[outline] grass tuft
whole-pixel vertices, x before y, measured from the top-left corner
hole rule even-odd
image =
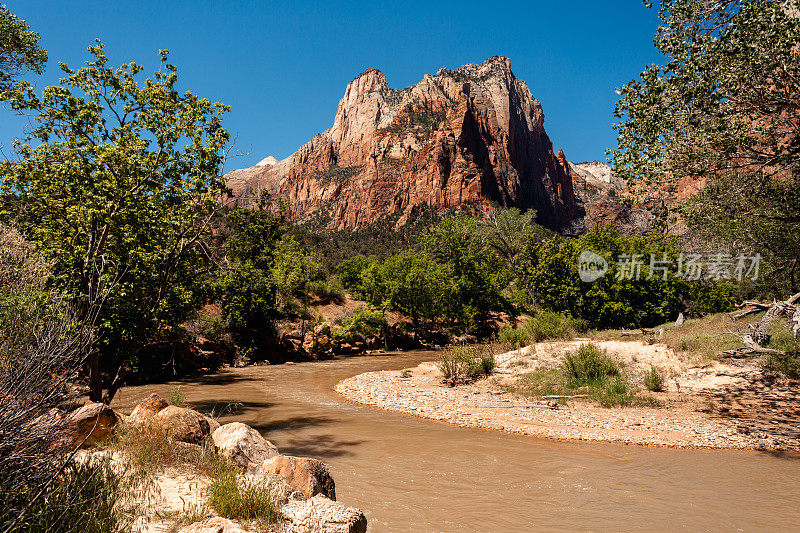
[[[647,389],[653,392],[663,392],[666,380],[666,376],[661,370],[654,366],[651,366],[650,370],[644,375],[644,384]]]
[[[217,476],[207,490],[207,500],[210,507],[222,517],[234,520],[253,520],[273,522],[277,516],[277,510],[278,506],[273,497],[271,492],[266,484],[252,483],[240,483],[235,472],[230,471]]]

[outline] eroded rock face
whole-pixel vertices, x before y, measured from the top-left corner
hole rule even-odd
[[[228,458],[236,464],[245,468],[262,463],[267,459],[279,455],[278,449],[271,443],[263,438],[258,431],[240,422],[235,422],[223,425],[211,433],[214,445],[219,454]]]
[[[71,442],[75,445],[84,448],[88,447],[99,441],[109,437],[119,420],[115,412],[107,405],[103,403],[89,403],[72,412],[67,419],[67,429]]]
[[[331,500],[321,495],[317,495],[308,500],[295,500],[287,502],[280,510],[280,514],[286,522],[283,531],[290,532],[322,531],[324,533],[367,533],[367,520],[362,511]]]
[[[261,475],[280,474],[293,489],[303,494],[307,499],[316,495],[321,494],[332,500],[336,500],[335,489],[335,484],[327,465],[315,459],[280,455],[266,460],[257,467],[254,472]]]
[[[296,220],[304,220],[335,229],[351,229],[389,217],[396,217],[398,226],[404,224],[415,210],[447,208],[471,203],[476,210],[486,209],[489,202],[538,211],[540,222],[556,230],[570,230],[581,214],[575,199],[569,165],[562,151],[557,156],[544,129],[544,114],[540,103],[533,97],[525,83],[513,75],[508,57],[495,56],[480,64],[469,64],[454,70],[442,68],[435,76],[427,75],[419,83],[402,90],[390,89],[382,72],[372,68],[357,76],[347,87],[337,109],[333,127],[316,136],[285,160],[231,172],[226,175],[240,205],[250,205],[254,194],[263,189],[289,202],[290,215]]]

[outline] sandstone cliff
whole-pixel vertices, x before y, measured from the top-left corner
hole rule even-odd
[[[265,160],[254,167],[231,172],[226,175],[240,205],[248,205],[254,193],[266,188],[274,197],[288,201],[291,218],[335,229],[351,229],[393,216],[401,226],[416,208],[427,207],[435,210],[468,204],[480,209],[492,204],[537,210],[540,222],[558,231],[575,231],[581,224],[582,210],[573,193],[572,172],[562,150],[555,154],[544,128],[544,114],[540,103],[533,97],[524,81],[514,78],[508,57],[495,56],[480,64],[469,64],[455,70],[441,69],[435,76],[425,75],[422,81],[402,90],[390,89],[384,74],[375,69],[368,69],[349,83],[337,109],[333,127],[314,137],[284,161]]]

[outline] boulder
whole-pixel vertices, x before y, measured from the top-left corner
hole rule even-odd
[[[210,436],[213,420],[198,412],[190,409],[174,406],[168,406],[160,411],[152,418],[153,422],[166,428],[170,438],[174,440],[191,443],[201,443],[206,437]]]
[[[259,432],[247,425],[240,422],[235,422],[220,426],[212,434],[214,445],[218,453],[228,458],[236,464],[245,468],[263,463],[267,459],[279,455],[278,449],[274,445],[263,438]]]
[[[303,494],[306,498],[310,498],[318,494],[322,494],[332,500],[336,500],[335,491],[335,484],[327,465],[317,459],[279,455],[265,460],[252,471],[258,474],[280,474],[293,489]]]
[[[103,403],[88,403],[71,413],[66,420],[66,429],[73,444],[84,448],[88,447],[101,440],[108,438],[119,420],[115,412],[107,405]]]
[[[212,517],[189,525],[179,530],[179,533],[249,533],[249,531],[244,529],[238,524],[230,520],[220,517]]]
[[[367,519],[361,510],[349,507],[320,495],[317,495],[307,500],[291,500],[282,506],[279,513],[285,522],[282,531],[289,533],[297,533],[311,531],[320,531],[324,533],[367,533]]]
[[[167,401],[162,398],[157,394],[153,393],[138,404],[131,413],[128,422],[132,424],[135,424],[143,422],[152,418],[158,413],[169,405]]]

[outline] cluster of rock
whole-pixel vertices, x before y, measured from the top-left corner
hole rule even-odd
[[[335,484],[327,465],[317,459],[282,455],[276,447],[250,426],[237,422],[221,425],[210,417],[191,409],[170,405],[155,393],[137,405],[128,417],[115,412],[105,404],[91,403],[79,408],[70,417],[70,437],[77,446],[85,448],[99,441],[110,437],[116,425],[121,422],[131,425],[148,424],[163,428],[172,443],[182,446],[196,446],[209,439],[213,442],[215,452],[243,470],[238,481],[243,484],[267,484],[275,496],[282,530],[288,533],[314,530],[329,533],[366,533],[367,521],[362,511],[344,505],[336,501]],[[211,517],[182,529],[183,533],[234,533],[246,531],[242,526],[221,517]]]
[[[249,205],[254,192],[267,189],[274,197],[287,201],[291,218],[334,229],[353,229],[389,218],[401,225],[422,208],[437,210],[469,205],[480,211],[491,204],[537,210],[540,222],[556,230],[569,231],[581,217],[580,205],[576,202],[569,164],[562,151],[555,153],[544,128],[544,112],[523,81],[513,75],[508,57],[495,56],[480,64],[468,64],[454,70],[444,68],[403,90],[390,89],[383,73],[373,68],[365,71],[349,83],[337,109],[333,126],[315,137],[282,162],[268,158],[252,168],[233,171],[225,175],[240,205]]]
[[[357,333],[344,333],[344,328],[338,324],[324,323],[303,331],[297,324],[290,323],[279,332],[281,349],[296,359],[310,358],[319,359],[327,359],[339,355],[369,354],[386,347],[393,349],[433,349],[450,344],[462,344],[476,342],[476,338],[470,335],[462,336],[455,336],[435,331],[418,332],[405,330],[399,323],[391,324],[379,335],[364,335]]]

